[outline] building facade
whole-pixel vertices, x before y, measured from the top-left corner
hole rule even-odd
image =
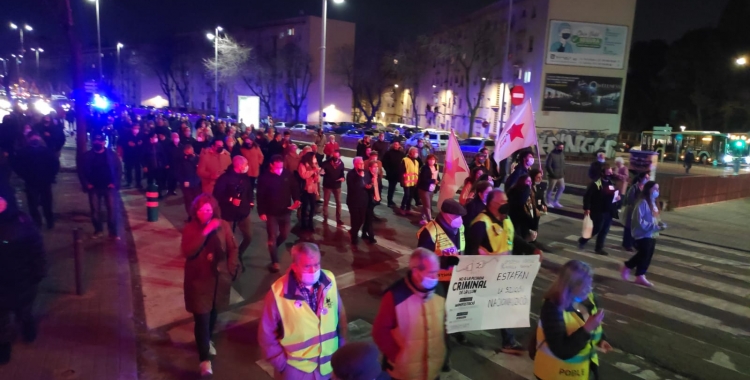
[[[468,136],[469,112],[466,99],[467,94],[480,103],[473,130],[475,136],[493,137],[502,130],[501,120],[507,120],[511,111],[509,90],[515,86],[523,86],[527,97],[532,101],[541,150],[549,150],[555,141],[565,141],[567,151],[575,153],[591,153],[599,149],[607,149],[611,154],[620,126],[629,53],[635,12],[636,0],[517,0],[497,2],[471,15],[455,27],[435,34],[434,38],[439,38],[446,33],[460,33],[475,22],[491,20],[502,36],[498,42],[507,60],[485,77],[465,79],[455,62],[435,60],[421,80],[416,101],[420,126],[455,130],[459,135]],[[383,121],[413,124],[415,120],[408,88],[400,86],[386,93]],[[486,81],[484,92],[478,93],[482,81]],[[510,38],[506,38],[509,22],[511,31]]]

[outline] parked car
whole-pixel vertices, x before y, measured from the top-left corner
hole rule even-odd
[[[417,126],[399,123],[392,123],[387,126],[386,125],[386,130],[390,132],[397,130],[399,131],[399,133],[403,135],[407,130],[415,130],[419,128]]]
[[[493,151],[495,146],[495,141],[491,139],[486,139],[478,137],[473,137],[460,141],[459,144],[460,148],[463,153],[475,154],[485,147],[489,149],[487,150]]]
[[[338,125],[334,122],[323,121],[323,129],[324,133],[332,133],[334,129],[338,127]]]
[[[366,135],[373,136],[375,135],[374,131],[366,131],[362,129],[356,129],[348,131],[341,136],[342,141],[352,141],[352,140],[356,141],[363,138]]]
[[[371,122],[371,128],[366,122],[362,123],[359,124],[359,127],[363,129],[368,129],[380,131],[385,131],[385,129],[386,129],[384,124],[380,122],[373,122],[375,121]]]
[[[449,139],[449,131],[433,130],[423,130],[425,131],[417,132],[413,133],[410,138],[407,139],[405,145],[408,148],[413,146],[417,146],[417,140],[423,140],[426,136],[435,150],[445,150]]]
[[[274,127],[277,131],[281,129],[281,130],[293,127],[291,123],[279,121],[274,123]]]
[[[289,130],[293,132],[295,131],[298,132],[306,132],[307,130],[308,125],[300,123],[301,124],[296,124],[290,127]]]
[[[333,133],[340,134],[344,134],[352,130],[357,129],[358,125],[354,123],[350,122],[341,122],[343,123],[339,123],[339,126],[333,129]]]

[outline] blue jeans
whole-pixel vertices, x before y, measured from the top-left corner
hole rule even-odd
[[[596,234],[596,240],[595,251],[602,251],[604,246],[605,241],[611,225],[612,220],[612,216],[610,212],[606,212],[598,215],[591,214],[591,218],[593,222],[593,226],[592,237]],[[580,246],[583,247],[591,239],[584,239],[582,236],[578,241]]]

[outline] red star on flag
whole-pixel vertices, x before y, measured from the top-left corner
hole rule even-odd
[[[466,171],[462,165],[460,165],[460,160],[462,160],[458,157],[457,157],[452,161],[451,166],[452,164],[451,168],[455,170],[455,173],[459,173],[462,172],[466,173]]]
[[[509,130],[508,133],[509,137],[510,135],[511,143],[515,138],[519,138],[523,139],[524,137],[522,131],[524,124],[525,123],[520,123],[522,124],[513,124]]]

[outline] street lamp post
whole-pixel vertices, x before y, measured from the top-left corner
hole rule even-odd
[[[116,71],[117,79],[119,84],[118,87],[118,91],[120,95],[121,99],[122,98],[123,92],[123,85],[121,69],[120,53],[121,49],[125,46],[123,44],[118,42],[116,46],[117,48],[117,66]]]
[[[322,22],[321,33],[320,64],[320,94],[319,125],[321,129],[323,128],[324,116],[325,90],[325,77],[326,55],[326,44],[327,22],[327,6],[328,0],[322,0]],[[334,3],[339,4],[344,3],[344,0],[333,0]]]
[[[24,30],[28,31],[32,31],[34,29],[26,23],[22,27],[11,22],[9,25],[11,29],[19,31],[20,41],[20,58],[25,54],[24,39]],[[16,59],[17,67],[17,74],[20,79],[20,75],[21,77],[21,73],[19,70],[18,62]]]
[[[41,48],[31,48],[30,50],[36,53],[36,71],[37,81],[39,77],[40,58],[39,57],[40,53],[44,52],[45,51]]]
[[[218,120],[219,116],[218,87],[218,50],[219,36],[219,32],[223,31],[223,27],[217,26],[215,30],[215,34],[207,34],[207,38],[214,41],[215,53],[215,59],[214,63],[215,69],[215,80],[214,84],[215,100],[215,116]]]
[[[102,56],[101,44],[100,21],[100,13],[99,0],[88,0],[95,3],[96,11],[97,33],[98,51],[98,58],[99,76],[99,80],[103,79]]]
[[[7,66],[7,60],[3,58],[0,58],[0,62],[1,61],[3,62],[3,66],[4,70],[3,71],[3,75],[8,75]]]

